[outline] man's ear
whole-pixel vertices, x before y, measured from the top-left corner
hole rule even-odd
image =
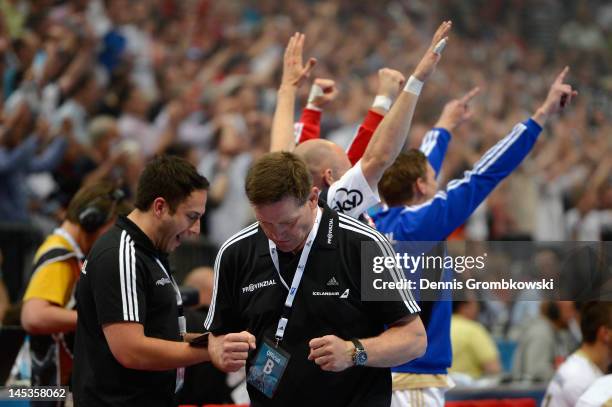
[[[332,169],[328,168],[324,170],[323,174],[323,178],[325,183],[328,187],[332,185],[336,180],[333,175]]]
[[[168,211],[169,209],[168,203],[166,202],[164,198],[160,197],[158,197],[153,201],[152,206],[153,213],[157,218],[161,217],[164,213]]]
[[[318,187],[313,186],[311,189],[308,199],[308,202],[311,208],[317,207],[318,203],[319,195],[320,191]]]
[[[419,176],[413,186],[414,190],[413,189],[414,195],[415,196],[422,196],[426,193],[427,183],[425,179]]]

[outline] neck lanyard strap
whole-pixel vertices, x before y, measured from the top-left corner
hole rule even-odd
[[[54,229],[53,234],[60,236],[66,240],[72,247],[74,251],[77,255],[79,261],[82,261],[85,257],[80,247],[77,243],[73,236],[68,233],[67,231],[60,227],[58,228]]]
[[[179,332],[182,337],[186,334],[186,320],[184,316],[182,297],[179,289],[173,277],[168,272],[161,261],[156,257],[155,259],[157,263],[166,275],[170,281],[175,291],[176,298],[178,309],[178,314]]]
[[[303,275],[312,245],[316,236],[322,215],[321,209],[317,207],[317,213],[315,221],[304,246],[290,288],[287,285],[281,275],[280,271],[277,248],[273,242],[269,239],[269,247],[271,257],[280,279],[283,284],[289,291],[284,304],[284,311],[278,323],[275,336],[277,345],[283,339],[285,330],[288,322],[290,311]]]

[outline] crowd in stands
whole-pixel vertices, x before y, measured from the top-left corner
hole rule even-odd
[[[377,71],[385,66],[408,73],[418,61],[439,21],[453,19],[453,31],[443,59],[420,96],[411,130],[412,147],[418,147],[425,132],[432,126],[445,103],[478,85],[482,90],[472,103],[473,117],[454,134],[439,180],[441,188],[469,168],[517,122],[524,119],[546,95],[548,85],[564,65],[572,67],[568,78],[579,94],[571,109],[546,128],[533,152],[517,170],[500,185],[452,239],[467,240],[600,241],[612,237],[612,3],[602,0],[581,1],[461,0],[414,1],[136,0],[0,0],[0,73],[2,81],[0,100],[0,235],[17,223],[47,234],[64,218],[67,204],[80,187],[103,180],[113,183],[131,197],[145,162],[157,154],[176,154],[188,159],[211,181],[208,206],[202,225],[202,236],[217,246],[254,219],[244,192],[244,178],[251,163],[267,150],[286,40],[297,30],[307,34],[305,54],[319,60],[312,77],[333,79],[340,93],[325,107],[321,121],[322,136],[347,148],[375,95]],[[561,359],[568,357],[581,341],[575,310],[536,301],[525,306],[490,299],[480,311],[466,308],[457,317],[463,328],[482,335],[487,346],[492,343],[482,326],[471,325],[467,320],[479,318],[496,338],[514,338],[519,355],[549,334],[557,341],[551,363],[531,374],[543,381],[550,380]],[[498,374],[502,368],[496,349],[490,347],[485,360],[462,373]],[[556,261],[548,252],[536,258],[543,271]],[[4,253],[4,276],[17,264]],[[534,320],[527,332],[511,329]],[[0,320],[6,308],[0,286]],[[308,86],[301,88],[300,103],[305,104]]]

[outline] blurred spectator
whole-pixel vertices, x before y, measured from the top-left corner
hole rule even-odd
[[[65,138],[50,130],[48,124],[43,120],[39,120],[34,130],[34,119],[29,109],[25,104],[21,104],[17,110],[8,118],[0,134],[0,222],[27,222],[30,218],[28,196],[25,179],[28,174],[40,172],[51,171],[60,163],[67,145]]]
[[[600,377],[607,372],[612,360],[612,302],[591,302],[585,304],[581,310],[581,330],[583,338],[582,344],[579,349],[570,356],[559,368],[549,385],[542,406],[574,407],[582,394]]]
[[[469,301],[457,301],[453,302],[453,313],[451,321],[451,340],[453,352],[453,360],[451,368],[448,370],[452,373],[461,373],[469,375],[473,379],[479,379],[483,376],[488,375],[494,375],[501,372],[501,364],[498,350],[490,334],[483,325],[477,321],[479,310],[479,303],[473,299]]]
[[[97,183],[79,190],[68,207],[66,219],[43,243],[38,249],[33,262],[33,270],[23,298],[23,305],[21,311],[21,323],[25,330],[31,335],[29,345],[32,358],[31,384],[35,386],[57,386],[69,384],[72,371],[73,333],[76,328],[77,315],[74,295],[77,281],[81,274],[84,259],[98,237],[111,227],[119,214],[127,214],[128,208],[123,201],[123,195],[110,183]]]
[[[612,403],[612,373],[598,378],[582,395],[575,407],[609,407]]]
[[[570,354],[578,346],[567,328],[571,320],[576,318],[576,310],[573,302],[567,301],[560,301],[554,302],[546,301],[541,303],[540,314],[536,319],[524,321],[524,329],[519,337],[512,368],[512,376],[514,380],[539,382],[550,380],[558,367]]]

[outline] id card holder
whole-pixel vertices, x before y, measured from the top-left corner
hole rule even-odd
[[[269,340],[264,338],[263,342],[261,345],[253,363],[251,366],[247,375],[247,383],[254,387],[269,398],[273,397],[276,391],[290,359],[290,354]]]

